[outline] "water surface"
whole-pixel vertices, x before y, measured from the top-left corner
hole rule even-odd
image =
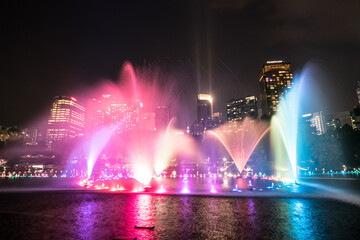
[[[293,198],[243,197],[191,196],[140,194],[128,194],[70,191],[6,193],[0,194],[0,239],[102,239],[125,238],[152,239],[276,239],[355,239],[360,233],[360,207],[335,200],[323,198]],[[138,226],[155,226],[155,230],[139,229],[134,229]]]

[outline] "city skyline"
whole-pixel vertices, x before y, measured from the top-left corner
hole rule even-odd
[[[254,118],[270,117],[268,115],[264,115],[263,111],[261,107],[261,103],[257,101],[257,96],[252,96],[246,95],[246,97],[240,96],[234,97],[222,103],[218,103],[223,109],[212,109],[214,104],[213,99],[211,99],[211,112],[220,111],[215,113],[220,114],[225,113],[223,121],[230,121],[234,120],[238,121],[244,118],[229,117],[229,111],[231,111],[230,115],[235,114],[238,109],[235,110],[235,113],[232,113],[232,110],[229,110],[229,106],[237,106],[237,102],[250,101],[247,99],[255,99],[255,103],[251,103],[255,108],[250,110],[255,112],[249,115],[246,111],[244,116],[248,116]],[[88,93],[87,92],[87,97],[79,97],[75,95],[63,96],[56,96],[51,98],[51,100],[59,98],[64,98],[74,99],[76,102],[78,97],[82,103],[88,102],[84,106],[92,108],[95,106],[91,103],[98,100]],[[51,118],[53,107],[50,107],[44,111],[46,117],[32,126],[28,124],[20,127],[46,129],[47,127],[48,117],[49,113]],[[137,101],[139,100],[128,98],[130,99],[118,99],[113,103],[116,105],[123,104],[124,101]],[[188,127],[193,123],[191,121],[198,120],[199,116],[199,106],[197,106],[196,116],[187,123],[190,123],[182,128]],[[114,98],[107,91],[103,91],[100,95],[101,95],[103,99]],[[212,98],[212,96],[208,94],[202,93],[198,94],[197,102],[199,102],[199,96],[205,96],[208,98]],[[343,112],[330,112],[325,113],[329,116],[342,114]],[[343,111],[349,115],[349,119],[351,118],[350,113],[351,115],[353,109]],[[157,108],[167,107],[165,106],[158,106],[153,109],[154,110],[147,113],[154,113]],[[307,111],[304,115],[317,114],[317,112],[311,112]],[[89,110],[87,118],[91,117],[91,112],[94,110]],[[17,125],[0,125],[0,126],[5,127],[15,126]],[[196,99],[191,99],[195,101],[191,104],[196,107]],[[359,92],[359,87],[353,91]],[[345,124],[341,124],[337,127],[341,127]],[[337,117],[333,117],[330,119],[337,119]],[[352,126],[351,122],[346,124]],[[277,60],[273,62],[283,62]],[[136,104],[144,104],[139,102]],[[354,109],[355,109],[357,105],[354,105]],[[213,117],[213,114],[208,115]],[[37,117],[34,115],[33,119]],[[178,116],[171,116],[176,118]],[[49,103],[53,104],[50,100]],[[259,89],[262,87],[260,85]],[[321,113],[323,111],[320,109]]]
[[[359,45],[359,34],[355,31],[359,17],[355,10],[359,3],[350,1],[346,3],[333,3],[303,1],[295,6],[277,1],[262,3],[227,1],[205,1],[194,4],[189,1],[154,1],[148,3],[142,1],[140,6],[136,3],[95,2],[89,3],[78,2],[59,5],[45,2],[36,5],[29,3],[20,4],[4,3],[2,9],[8,10],[1,16],[5,23],[4,37],[0,39],[3,54],[1,58],[1,80],[6,91],[0,97],[2,110],[0,117],[2,126],[15,125],[24,126],[48,111],[52,97],[60,95],[72,95],[94,86],[104,79],[110,79],[115,82],[122,65],[128,59],[138,68],[156,66],[162,71],[175,75],[185,83],[183,88],[191,88],[190,94],[195,100],[198,93],[211,93],[214,99],[214,110],[225,113],[224,103],[230,99],[250,95],[259,97],[258,78],[261,67],[267,60],[284,60],[292,63],[294,76],[299,76],[303,68],[310,62],[314,70],[312,81],[325,100],[313,111],[336,112],[352,109],[357,102],[356,92]],[[196,106],[189,109],[190,119],[196,119]],[[312,24],[310,28],[297,22],[304,18]],[[278,20],[287,21],[287,25],[281,24]],[[328,11],[318,11],[324,7]],[[31,103],[25,99],[32,99]]]

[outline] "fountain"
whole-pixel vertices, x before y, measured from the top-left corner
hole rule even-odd
[[[270,128],[267,123],[249,118],[245,118],[242,122],[230,122],[219,127],[213,130],[209,131],[209,134],[216,137],[224,146],[229,153],[235,163],[237,168],[240,173],[242,172],[248,160],[255,148],[262,138],[269,130]]]
[[[271,120],[271,141],[274,155],[275,163],[275,171],[277,172],[278,176],[290,178],[297,179],[297,149],[298,127],[300,101],[301,87],[303,79],[300,79],[300,81],[296,82],[292,87],[290,91],[285,95],[279,105],[278,110]],[[291,173],[291,176],[288,174]]]
[[[88,178],[90,178],[96,161],[98,158],[102,150],[105,146],[111,137],[114,133],[115,128],[107,127],[105,127],[95,134],[89,141],[85,143],[86,151],[88,153],[87,160],[87,174]]]
[[[87,179],[93,178],[97,162],[102,164],[101,168],[119,169],[117,176],[108,176],[99,172],[100,177],[105,179],[127,177],[134,178],[145,186],[149,184],[154,175],[159,176],[168,165],[169,161],[176,158],[180,155],[196,159],[202,157],[197,149],[193,139],[183,132],[175,127],[175,119],[171,119],[169,123],[165,123],[157,129],[155,125],[155,115],[154,110],[159,106],[165,106],[175,111],[178,107],[177,93],[175,89],[175,82],[170,79],[164,83],[160,83],[159,73],[152,70],[143,71],[136,73],[130,63],[126,62],[123,66],[120,76],[119,84],[103,83],[91,94],[99,96],[91,100],[87,106],[89,127],[88,132],[89,140],[82,141],[71,156],[82,156],[86,159]],[[114,191],[119,188],[113,187]]]
[[[216,178],[223,178],[222,173],[213,173],[209,166],[209,158],[205,160],[194,139],[188,134],[181,130],[176,128],[176,118],[165,121],[161,125],[155,124],[156,116],[155,111],[160,105],[162,111],[170,108],[175,112],[179,107],[179,92],[175,85],[176,81],[169,79],[162,83],[160,73],[152,69],[139,69],[136,73],[131,63],[127,62],[123,65],[118,85],[112,82],[103,82],[90,93],[94,98],[90,99],[86,107],[87,119],[85,136],[80,142],[69,159],[69,166],[66,171],[58,176],[67,177],[78,177],[86,180],[81,182],[82,187],[99,190],[108,189],[114,192],[121,191],[135,192],[160,188],[159,192],[171,192],[165,182],[161,180],[164,175],[176,178],[176,171],[179,171],[179,177],[183,176],[180,192],[187,193],[193,192],[192,178],[202,178],[204,182],[209,181],[205,179],[208,173],[214,182],[206,186],[207,192],[215,193],[221,190],[216,185]],[[203,144],[214,150],[213,143],[217,142],[222,144],[230,156],[238,171],[241,174],[257,145],[270,129],[269,122],[246,118],[242,121],[229,122],[215,129],[205,131],[212,140]],[[295,92],[286,97],[272,121],[272,134],[276,158],[276,171],[285,166],[284,150],[289,155],[292,174],[296,174],[296,142],[297,114],[298,110],[293,108],[299,93]],[[163,170],[169,168],[169,162],[180,158],[185,160],[181,164],[188,165],[179,170],[176,165],[168,169],[170,174]],[[235,182],[240,188],[236,187],[234,192],[241,192],[241,188],[246,187],[241,181],[248,182],[245,178]],[[257,186],[255,173],[253,182],[249,182],[248,189],[254,189],[252,185]],[[275,179],[267,179],[264,175],[260,178],[271,181]],[[151,181],[155,175],[157,180]]]

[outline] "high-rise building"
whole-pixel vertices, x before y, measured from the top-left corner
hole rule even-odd
[[[261,111],[263,115],[270,116],[277,111],[278,106],[283,96],[293,84],[293,75],[290,63],[281,60],[279,61],[267,61],[265,65],[263,65],[261,70],[259,82],[260,88],[260,101]]]
[[[87,133],[93,133],[97,131],[106,126],[110,126],[116,128],[118,133],[126,132],[126,131],[139,129],[140,114],[140,110],[142,107],[142,103],[133,99],[125,99],[115,96],[108,94],[103,94],[101,97],[92,99],[89,101],[87,109]]]
[[[257,102],[257,98],[254,96],[248,96],[244,98],[234,98],[226,102],[227,106],[226,104],[227,114],[227,121],[240,121],[247,117],[256,118],[258,117]]]
[[[52,149],[59,144],[69,143],[72,140],[84,134],[85,114],[85,107],[78,103],[77,99],[73,97],[63,96],[56,96],[54,100],[48,122],[48,126],[46,136],[46,141],[48,148]]]
[[[326,122],[326,131],[335,131],[336,129],[340,129],[341,123],[340,125],[340,120],[336,118],[331,118],[333,119],[327,119]]]
[[[191,126],[189,130],[191,136],[193,136],[196,140],[201,141],[203,140],[204,130],[204,128],[201,123],[196,120]]]
[[[198,95],[197,106],[197,110],[198,122],[202,124],[205,127],[207,123],[208,122],[212,120],[213,114],[213,101],[211,95],[207,94],[200,94]]]
[[[360,81],[358,81],[358,87],[357,89],[358,105],[354,106],[353,110],[351,114],[351,118],[352,126],[355,131],[360,131]]]
[[[328,114],[327,114],[324,116],[326,128],[328,130],[335,130],[341,128],[346,124],[350,125],[351,126],[352,124],[350,111],[341,111],[343,112],[339,112]]]
[[[220,112],[216,112],[214,113],[213,114],[213,119],[214,127],[217,127],[223,124],[223,122],[222,113]]]
[[[203,136],[206,130],[214,128],[215,126],[213,119],[213,100],[210,94],[198,94],[197,105],[197,119],[191,126],[189,130],[190,133],[196,140],[201,141],[203,140]]]
[[[352,126],[355,131],[360,131],[360,104],[356,106],[355,106],[352,113]]]
[[[24,135],[25,145],[29,145],[33,146],[38,145],[43,142],[45,142],[45,132],[43,129],[35,128],[28,128],[24,129]]]
[[[324,117],[322,113],[323,112],[318,112],[314,113],[306,114],[302,116],[305,120],[305,121],[309,123],[310,126],[314,128],[315,132],[314,130],[313,134],[320,135],[324,134],[326,131],[326,127]]]

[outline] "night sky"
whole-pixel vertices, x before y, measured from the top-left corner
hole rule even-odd
[[[212,90],[215,100],[215,111],[225,112],[225,101],[233,97],[243,97],[247,95],[259,95],[258,84],[260,67],[268,60],[286,60],[292,63],[295,74],[300,74],[305,66],[310,66],[313,72],[310,84],[317,92],[308,97],[321,96],[322,100],[313,105],[313,111],[332,112],[350,110],[357,102],[355,89],[359,80],[360,52],[360,1],[356,0],[283,1],[249,0],[177,1],[173,0],[159,1],[11,1],[0,2],[0,79],[1,83],[0,106],[0,125],[5,126],[16,125],[24,126],[40,115],[48,112],[53,96],[70,94],[84,87],[91,87],[104,78],[116,80],[122,65],[127,59],[137,67],[149,63],[172,68],[176,73],[188,72],[185,87],[194,90],[191,96],[195,96],[198,91],[204,92]],[[195,119],[195,109],[193,105],[189,110],[190,118]]]

